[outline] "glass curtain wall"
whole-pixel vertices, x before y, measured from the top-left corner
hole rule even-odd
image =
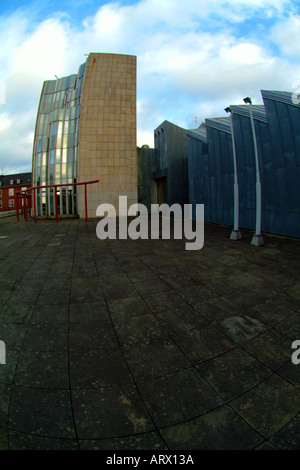
[[[77,162],[78,134],[80,114],[80,104],[85,68],[85,63],[79,67],[79,72],[69,76],[45,82],[42,91],[36,127],[33,154],[33,186],[45,186],[55,184],[65,184],[65,186],[57,188],[57,206],[59,215],[77,214],[76,199],[76,187],[67,185],[76,182],[77,176]],[[54,216],[55,212],[54,188],[41,188],[35,192],[36,196],[36,207],[38,216]]]

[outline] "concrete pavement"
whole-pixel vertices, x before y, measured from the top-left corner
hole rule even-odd
[[[229,239],[231,228],[206,223],[204,248],[198,251],[185,251],[182,240],[99,240],[96,236],[96,220],[39,220],[37,224],[7,217],[0,220],[1,289],[0,294],[0,338],[6,345],[6,364],[0,364],[0,449],[100,449],[111,450],[296,449],[300,449],[300,366],[292,363],[292,342],[300,339],[300,240],[264,234],[265,246],[257,248],[250,245],[253,232],[242,230],[243,239],[235,242]]]

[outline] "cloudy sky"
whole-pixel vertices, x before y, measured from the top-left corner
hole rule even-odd
[[[153,130],[165,119],[185,128],[196,128],[207,117],[225,116],[224,108],[231,104],[239,104],[245,96],[251,96],[254,104],[262,104],[260,89],[292,91],[300,88],[300,5],[298,0],[125,0],[113,2],[102,0],[34,0],[28,1],[0,0],[0,171],[6,174],[31,170],[32,147],[36,115],[43,81],[75,73],[89,52],[106,52],[132,54],[138,57],[137,96],[137,143],[153,146]]]

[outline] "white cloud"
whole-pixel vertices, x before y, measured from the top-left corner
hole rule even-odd
[[[13,62],[12,73],[30,73],[33,75],[54,77],[56,69],[61,69],[65,58],[65,50],[67,38],[64,28],[65,25],[60,18],[52,18],[42,22],[30,36],[17,48]]]
[[[28,12],[19,11],[8,18],[0,17],[0,83],[5,84],[6,102],[0,106],[1,117],[0,166],[23,167],[27,161],[27,172],[31,167],[32,142],[38,104],[43,81],[78,72],[78,66],[86,60],[85,54],[92,52],[109,52],[135,54],[138,58],[138,145],[153,145],[153,131],[165,118],[185,127],[195,127],[195,115],[199,123],[207,117],[223,115],[225,106],[239,102],[246,94],[251,96],[255,102],[261,102],[260,88],[289,90],[293,81],[300,77],[300,65],[295,59],[299,53],[300,16],[286,17],[287,13],[293,11],[293,2],[289,0],[218,0],[141,0],[131,5],[123,6],[118,2],[104,4],[93,17],[82,18],[82,23],[76,27],[71,25],[70,18],[62,13],[53,15],[35,24]],[[255,36],[255,15],[261,20],[273,18],[270,34],[263,38]],[[253,30],[242,32],[242,37],[237,37],[235,27],[247,18],[253,19]],[[274,43],[281,48],[282,56],[276,55],[273,47]]]
[[[0,132],[10,127],[11,123],[11,121],[4,113],[0,115]]]
[[[153,149],[154,145],[154,135],[153,131],[140,131],[137,138],[137,146],[140,147],[143,145],[149,145],[150,149],[152,147]]]
[[[300,34],[300,15],[293,15],[288,18],[281,21],[272,28],[270,37],[280,48],[283,53],[289,56],[296,58],[296,57],[300,58],[300,44],[299,40]]]

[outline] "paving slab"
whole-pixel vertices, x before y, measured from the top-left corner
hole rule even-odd
[[[26,221],[9,218],[0,219],[0,340],[5,343],[6,363],[0,365],[0,450],[157,450],[163,451],[220,449],[232,450],[256,450],[299,449],[300,383],[300,365],[292,362],[292,342],[300,339],[300,240],[264,234],[264,247],[251,247],[252,232],[243,230],[243,238],[237,242],[230,240],[231,227],[205,223],[205,244],[200,251],[186,251],[184,240],[99,240],[96,235],[96,218],[88,221],[76,219]]]

